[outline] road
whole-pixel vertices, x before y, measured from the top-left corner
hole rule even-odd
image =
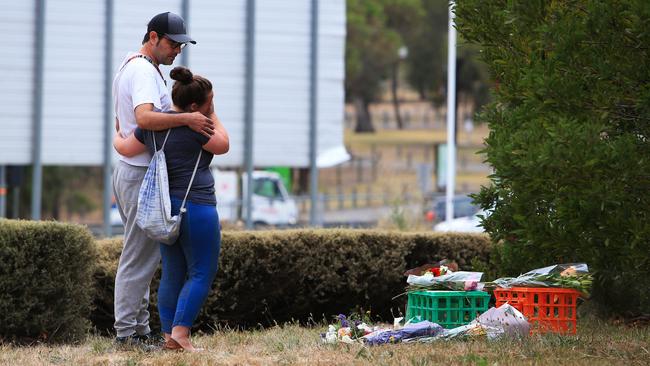
[[[388,206],[383,207],[347,209],[337,210],[330,210],[322,212],[322,226],[326,228],[338,227],[365,228],[375,227],[380,220],[389,218],[394,207]],[[103,225],[88,225],[94,236],[99,237],[103,236]],[[420,209],[419,205],[409,205],[402,208],[411,215],[418,215]],[[112,235],[122,235],[124,231],[123,226],[112,226]],[[308,213],[301,215],[301,223],[297,226],[302,227],[308,227]]]

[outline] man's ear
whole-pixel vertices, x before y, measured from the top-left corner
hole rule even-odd
[[[159,39],[158,35],[156,31],[150,31],[149,34],[149,40],[153,42],[154,45],[158,44],[159,40]]]
[[[190,106],[190,111],[192,112],[196,112],[198,110],[199,106],[197,103],[192,103]]]

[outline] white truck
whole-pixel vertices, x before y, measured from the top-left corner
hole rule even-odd
[[[252,196],[252,221],[255,225],[290,226],[297,224],[298,212],[295,200],[289,195],[279,174],[274,172],[260,171],[253,171],[252,180],[253,187]],[[241,174],[241,178],[236,171],[226,171],[213,168],[212,171],[214,176],[218,210],[221,221],[235,222],[240,219],[245,220],[246,216],[245,195],[247,182],[246,173]]]

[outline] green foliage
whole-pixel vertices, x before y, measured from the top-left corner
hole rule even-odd
[[[400,200],[395,200],[392,205],[391,209],[390,220],[392,225],[399,230],[402,231],[406,230],[408,227],[408,223],[406,213],[404,208]]]
[[[375,318],[386,319],[405,308],[405,297],[393,300],[393,296],[402,293],[405,285],[404,273],[407,269],[446,258],[457,262],[462,269],[472,269],[472,262],[488,263],[491,245],[487,236],[425,233],[406,233],[363,230],[295,230],[289,231],[224,232],[219,272],[197,322],[198,328],[209,329],[217,325],[228,325],[236,327],[264,326],[295,320],[320,319],[351,310],[366,314],[363,309],[371,311]],[[58,223],[0,220],[0,291],[7,296],[0,297],[1,340],[41,339],[55,341],[67,341],[80,338],[88,330],[89,318],[96,330],[106,333],[112,332],[114,280],[122,245],[121,238],[100,240],[94,244],[89,232],[83,227]],[[151,323],[154,328],[159,326],[156,302],[160,273],[157,273],[151,287]]]
[[[445,258],[456,261],[462,269],[471,269],[470,263],[475,258],[487,263],[491,245],[487,236],[424,233],[420,234],[363,230],[294,230],[286,231],[227,232],[223,233],[219,270],[211,292],[197,321],[197,326],[204,329],[218,325],[245,327],[260,324],[265,326],[287,321],[329,318],[333,315],[359,308],[372,311],[372,315],[391,320],[391,310],[395,313],[405,308],[405,298],[391,299],[403,291],[405,284],[404,272],[408,269]],[[110,330],[112,326],[113,283],[121,246],[121,239],[110,239],[98,243],[100,258],[95,276],[97,295],[92,321],[99,330]],[[155,296],[159,275],[156,275],[152,288],[152,310],[155,310]],[[155,311],[151,321],[157,321]]]
[[[66,341],[78,339],[84,336],[89,324],[88,320],[93,296],[93,288],[92,275],[96,258],[96,252],[92,236],[87,229],[81,226],[51,222],[37,222],[6,220],[0,220],[0,291],[0,340],[14,340],[37,339],[49,341]]]
[[[459,97],[463,97],[469,99],[473,104],[476,111],[489,102],[490,98],[489,89],[491,85],[488,74],[487,67],[480,59],[479,46],[462,41],[458,46],[457,67],[457,76],[456,85]]]
[[[410,85],[418,91],[423,99],[429,100],[434,104],[438,105],[443,103],[446,97],[447,62],[448,12],[448,0],[419,0],[421,4],[421,17],[411,17],[408,32],[402,32],[405,43],[409,50],[409,55],[407,61],[407,79]],[[489,101],[488,87],[489,85],[487,67],[479,60],[478,48],[465,40],[459,38],[457,54],[457,88],[458,94],[473,101],[476,109]]]
[[[53,166],[44,166],[42,174],[42,218],[60,220],[64,218],[63,211],[69,215],[75,213],[83,216],[96,209],[98,205],[93,199],[95,192],[99,195],[102,183],[102,167]],[[28,167],[23,171],[24,181],[20,188],[20,212],[12,212],[13,217],[31,218],[32,167]]]
[[[444,0],[421,0],[424,15],[417,24],[413,24],[413,29],[406,40],[409,51],[407,77],[408,82],[417,90],[423,98],[441,100],[440,90],[444,88],[446,81],[448,14],[448,2]]]
[[[378,95],[381,81],[387,77],[391,66],[397,59],[397,52],[400,43],[399,34],[395,31],[387,27],[387,17],[385,13],[383,3],[370,0],[352,0],[347,2],[347,30],[346,53],[346,97],[351,98],[358,97],[369,102],[375,100]]]
[[[93,327],[100,332],[107,334],[113,332],[114,318],[114,291],[115,277],[123,245],[123,241],[120,239],[105,239],[96,241],[97,257],[93,278],[94,292],[93,308],[90,317]],[[159,327],[159,319],[157,313],[157,308],[154,306],[149,308],[151,313],[150,321],[152,326]],[[155,302],[157,290],[157,284],[159,280],[159,274],[157,274],[151,287],[152,292],[150,296]]]
[[[350,0],[346,2],[347,10],[346,69],[345,88],[347,101],[354,101],[357,112],[357,122],[356,131],[363,132],[369,132],[374,130],[368,108],[369,104],[377,99],[381,90],[380,83],[388,78],[391,68],[398,60],[398,50],[401,43],[399,32],[390,27],[385,8],[386,2],[397,2],[389,0]],[[395,5],[392,9],[399,9]]]
[[[483,188],[477,198],[484,208],[493,208],[494,212],[485,221],[485,227],[495,241],[501,243],[494,258],[502,271],[514,275],[532,268],[562,262],[583,261],[588,263],[595,276],[593,299],[605,308],[621,314],[646,313],[650,312],[650,209],[650,55],[650,32],[650,3],[644,0],[610,1],[581,0],[567,1],[491,1],[467,0],[458,3],[456,10],[458,29],[465,39],[482,45],[482,55],[498,85],[495,91],[495,100],[481,113],[481,119],[489,124],[491,131],[486,143],[487,160],[495,169],[491,186]]]
[[[445,99],[447,59],[448,2],[444,0],[348,0],[347,6],[346,75],[346,97],[348,102],[353,102],[356,110],[357,118],[356,132],[365,132],[374,131],[368,108],[369,103],[377,101],[382,91],[382,83],[399,70],[398,48],[405,46],[408,50],[406,61],[406,78],[411,86],[417,90],[422,98],[439,104]],[[468,98],[474,102],[477,107],[484,104],[489,99],[487,73],[485,66],[478,59],[478,54],[474,45],[461,41],[458,53],[457,87],[459,95]]]

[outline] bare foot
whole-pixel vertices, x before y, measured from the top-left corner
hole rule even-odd
[[[189,339],[190,338],[182,338],[176,339],[172,337],[170,341],[174,342],[180,346],[184,351],[191,352],[201,352],[205,350],[202,348],[197,348],[192,345]]]
[[[172,340],[171,335],[165,342],[163,346],[163,350],[172,351],[180,351],[184,350],[182,346],[173,339]]]
[[[205,350],[201,348],[196,348],[191,344],[190,337],[190,331],[189,327],[181,326],[176,326],[172,329],[172,333],[170,337],[171,340],[176,342],[184,350],[190,352],[201,352]]]

